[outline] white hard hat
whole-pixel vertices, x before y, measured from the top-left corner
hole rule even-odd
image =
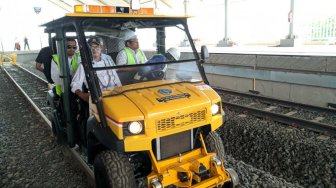
[[[126,41],[137,38],[137,35],[135,34],[136,33],[130,30],[125,30],[127,31],[123,31],[122,35],[121,35],[123,40]]]
[[[178,61],[180,58],[181,53],[180,53],[179,49],[172,47],[171,49],[170,47],[167,51],[167,53],[171,55],[175,60],[176,61]]]

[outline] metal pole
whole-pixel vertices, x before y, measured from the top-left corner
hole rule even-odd
[[[229,0],[225,0],[225,16],[224,14],[225,18],[225,27],[224,25],[225,29],[225,32],[224,41],[227,41],[228,39],[227,27],[228,25],[228,8],[227,7],[228,3],[226,2]]]
[[[216,45],[219,47],[228,47],[230,46],[229,42],[228,33],[228,0],[225,0],[224,3],[224,28],[225,26],[224,31],[224,36],[223,40],[219,41],[220,42]]]
[[[188,40],[188,36],[186,35],[184,39],[181,43],[180,46],[182,47],[186,47],[190,45]],[[186,17],[188,13],[188,6],[189,0],[184,0],[184,13]]]
[[[41,24],[41,23],[40,19],[38,15],[41,11],[42,8],[39,6],[35,6],[37,7],[33,7],[35,12],[37,16],[38,23]],[[40,46],[42,50],[42,44],[41,35],[39,35],[40,42]]]
[[[295,0],[289,0],[291,1],[290,6],[290,11],[288,13],[289,30],[288,36],[287,34],[285,37],[285,39],[281,39],[280,42],[279,46],[282,47],[294,47],[295,45],[295,36],[293,32],[294,24],[294,6]]]
[[[189,0],[184,0],[184,13],[186,17],[188,14],[188,8]]]
[[[4,50],[2,40],[2,34],[1,32],[0,39],[1,43],[1,47],[2,51],[1,49],[2,53],[4,53]],[[0,5],[0,14],[2,9],[2,8]],[[2,59],[0,59],[0,62],[2,62]],[[1,13],[0,16],[2,16]]]
[[[291,0],[291,9],[289,15],[290,13],[289,17],[290,21],[289,26],[289,33],[288,37],[289,39],[293,39],[295,38],[293,33],[294,21],[294,0]]]

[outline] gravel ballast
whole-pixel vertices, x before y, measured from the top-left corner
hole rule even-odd
[[[23,96],[14,86],[9,79],[5,77],[4,72],[0,69],[0,165],[0,187],[63,187],[89,187],[84,173],[79,170],[72,164],[70,160],[65,159],[62,147],[56,144],[48,126],[36,112]]]
[[[286,181],[298,184],[307,187],[335,187],[336,183],[336,141],[335,137],[321,135],[308,131],[291,127],[287,127],[271,121],[262,120],[255,117],[247,116],[243,115],[239,116],[226,110],[228,115],[228,119],[225,124],[219,131],[224,143],[226,153],[233,156],[237,160],[241,160],[259,169],[269,172],[273,175],[284,178]]]

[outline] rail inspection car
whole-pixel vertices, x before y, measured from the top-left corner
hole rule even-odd
[[[223,112],[219,95],[209,85],[202,64],[208,55],[206,47],[202,47],[201,58],[197,52],[188,29],[187,16],[171,16],[153,15],[153,9],[145,8],[134,10],[129,7],[101,6],[92,6],[80,5],[75,7],[75,13],[69,13],[64,17],[57,19],[45,24],[45,32],[49,34],[50,44],[53,50],[58,55],[62,94],[58,96],[55,92],[49,91],[48,96],[49,103],[54,108],[52,117],[53,131],[59,143],[65,143],[72,147],[78,145],[86,155],[88,164],[93,164],[96,184],[97,187],[218,187],[225,186],[232,187],[238,184],[238,177],[233,169],[226,169],[223,164],[224,154],[224,148],[220,136],[215,132],[223,123]],[[91,48],[87,41],[99,38],[102,53],[110,56],[113,61],[118,63],[118,55],[125,47],[125,31],[131,31],[136,33],[139,45],[148,61],[144,63],[135,64],[111,64],[101,67],[96,67]],[[83,90],[90,93],[89,102],[84,101],[71,92],[71,77],[67,59],[67,38],[74,38],[78,44],[81,64],[84,70],[87,87],[83,84]],[[106,89],[101,85],[102,73],[110,78],[106,79],[116,85],[112,89]],[[165,55],[170,48],[174,48],[179,58],[169,58]],[[120,81],[121,85],[115,84],[116,78]],[[165,56],[161,58],[149,58],[161,56]]]

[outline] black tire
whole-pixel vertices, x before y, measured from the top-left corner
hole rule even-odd
[[[60,129],[56,124],[56,122],[55,124],[53,120],[52,122],[52,130],[54,135],[56,139],[56,142],[61,145],[65,145],[67,142],[67,137],[66,133],[61,130]]]
[[[212,152],[216,153],[218,158],[224,163],[225,155],[224,149],[224,145],[222,140],[218,133],[213,131],[214,132],[210,132],[205,139],[205,142],[208,152]]]
[[[103,151],[97,155],[94,162],[94,170],[96,185],[97,188],[135,188],[136,186],[133,169],[131,164],[126,156],[120,153],[113,151]]]
[[[51,121],[52,125],[52,132],[55,137],[57,136],[56,126],[54,122],[55,121]]]

